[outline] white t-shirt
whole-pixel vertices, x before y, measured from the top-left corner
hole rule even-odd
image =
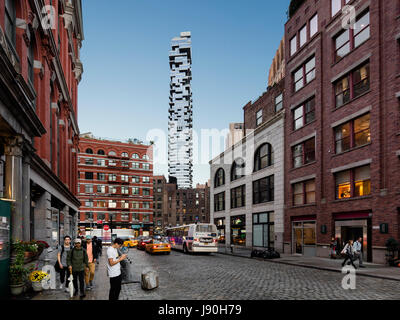
[[[107,266],[108,276],[111,278],[119,276],[121,274],[120,263],[118,263],[112,266],[109,265],[108,259],[113,259],[113,261],[117,261],[119,256],[118,253],[117,249],[116,249],[111,246],[107,249]]]

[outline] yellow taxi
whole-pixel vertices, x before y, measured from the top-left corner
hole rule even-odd
[[[171,245],[164,239],[157,239],[153,238],[150,242],[146,244],[146,249],[145,247],[146,252],[151,253],[149,254],[159,253],[163,253],[170,254],[171,252]]]
[[[129,238],[122,239],[124,240],[124,242],[123,246],[126,247],[130,248],[135,247],[137,246],[138,242],[138,240],[133,237],[129,237]]]

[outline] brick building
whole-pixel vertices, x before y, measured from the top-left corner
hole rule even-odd
[[[400,239],[400,197],[400,102],[400,1],[332,0],[307,0],[291,2],[289,19],[285,26],[286,96],[284,103],[286,112],[285,135],[285,202],[286,206],[285,223],[285,252],[327,257],[332,238],[338,238],[340,243],[361,236],[364,240],[363,248],[366,260],[381,263],[385,262],[385,241],[390,237]],[[354,27],[343,29],[343,20],[350,15],[341,12],[346,4],[355,10]]]
[[[78,187],[79,193],[78,197],[81,202],[79,225],[82,233],[92,229],[102,229],[106,225],[114,229],[133,229],[136,236],[144,234],[153,235],[153,146],[130,142],[124,142],[99,139],[89,134],[85,134],[80,137],[78,161],[79,178]]]
[[[175,178],[171,178],[168,182],[164,176],[154,176],[154,215],[155,227],[160,232],[166,228],[178,225],[184,225],[198,222],[201,223],[206,223],[210,222],[210,202],[209,197],[210,193],[210,189],[207,183],[203,185],[197,183],[196,188],[177,189],[178,188]]]
[[[43,6],[50,1],[0,0],[0,166],[0,198],[11,202],[11,234],[13,239],[21,239],[27,241],[34,239],[47,241],[51,245],[56,245],[65,234],[74,235],[77,223],[77,214],[80,203],[76,196],[77,175],[76,152],[78,148],[79,132],[77,120],[78,109],[77,105],[78,87],[83,69],[80,59],[80,48],[84,38],[81,0],[61,1],[53,1],[54,24],[48,24]]]

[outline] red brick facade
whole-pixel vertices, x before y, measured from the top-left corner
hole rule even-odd
[[[78,164],[79,176],[79,198],[81,202],[80,213],[80,226],[82,230],[91,226],[89,219],[93,219],[92,227],[101,228],[111,222],[110,215],[113,214],[113,229],[134,229],[137,236],[145,231],[153,234],[153,151],[152,146],[103,140],[81,137],[79,147],[79,160]]]
[[[368,39],[340,59],[335,61],[335,38],[342,29],[342,17],[341,11],[332,18],[331,13],[330,0],[304,1],[285,26],[286,77],[284,106],[286,113],[285,144],[285,190],[286,213],[285,218],[285,247],[287,252],[296,252],[294,222],[315,221],[314,253],[319,256],[328,256],[331,239],[339,236],[342,242],[350,239],[343,239],[344,229],[348,230],[354,223],[353,227],[359,227],[358,222],[365,220],[364,254],[368,254],[368,260],[376,262],[384,262],[384,252],[385,241],[390,237],[400,239],[399,215],[400,211],[400,161],[399,157],[400,143],[400,105],[399,101],[400,81],[400,1],[350,1],[349,5],[355,6],[357,17],[369,11],[370,19],[370,35]],[[340,153],[335,150],[335,128],[346,120],[351,121],[364,114],[370,114],[370,142]],[[337,199],[335,174],[351,168],[370,164],[370,177],[371,193],[365,196]],[[350,89],[350,99],[342,106],[336,107],[334,84],[340,79],[366,62],[370,62],[369,89],[356,97],[353,91],[357,88]],[[296,169],[293,165],[293,146],[307,137],[315,137],[315,160]],[[315,203],[294,206],[293,185],[303,180],[315,179]],[[315,97],[315,120],[294,131],[294,109],[311,97]],[[291,56],[290,42],[296,34],[299,43],[300,29],[318,13],[318,31],[310,38],[309,30],[306,43]],[[299,90],[295,91],[295,73],[308,59],[315,56],[315,78]],[[388,233],[381,233],[380,228],[381,224],[389,224]],[[307,245],[304,243],[297,248],[304,254]]]

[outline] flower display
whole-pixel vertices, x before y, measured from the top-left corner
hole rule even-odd
[[[44,272],[36,270],[31,273],[29,279],[33,282],[41,282],[43,280],[48,280],[50,277],[50,275]]]

